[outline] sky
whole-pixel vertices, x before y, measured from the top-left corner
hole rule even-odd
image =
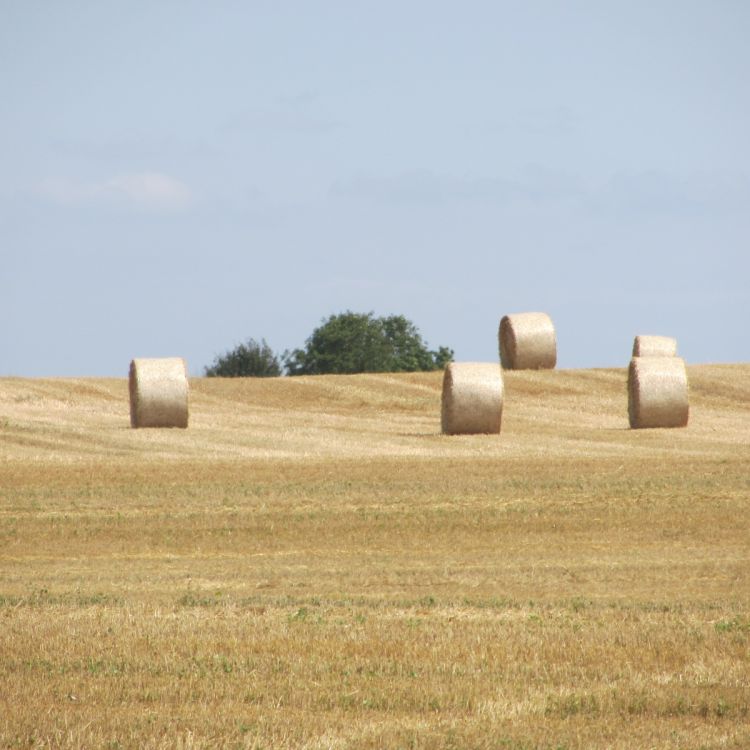
[[[624,367],[636,333],[674,336],[687,363],[750,361],[750,5],[744,0],[538,0],[242,2],[0,0],[0,376],[125,376],[133,357],[184,356],[193,375],[248,338],[265,339],[276,352],[301,346],[323,319],[345,310],[404,315],[415,323],[429,347],[450,346],[458,361],[496,361],[498,321],[509,312],[545,311],[556,323],[559,367]]]

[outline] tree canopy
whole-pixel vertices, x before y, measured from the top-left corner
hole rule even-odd
[[[413,323],[401,315],[375,318],[374,313],[356,313],[349,311],[332,315],[313,331],[304,348],[285,353],[284,360],[288,375],[378,372],[402,372],[425,371],[440,369],[453,358],[453,350],[442,346],[436,351],[430,351]]]
[[[225,354],[215,358],[213,365],[205,368],[205,375],[211,377],[271,377],[281,375],[282,371],[279,359],[274,353],[263,338],[260,343],[251,338]]]

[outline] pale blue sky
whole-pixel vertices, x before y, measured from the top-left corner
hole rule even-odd
[[[407,315],[432,347],[451,346],[459,360],[495,360],[497,324],[505,313],[543,309],[556,321],[561,367],[625,366],[635,333],[674,335],[687,362],[750,361],[750,3],[741,0],[600,2],[325,2],[44,2],[0,0],[0,375],[125,375],[131,357],[184,355],[193,374],[244,339],[265,337],[276,351],[300,346],[323,317],[345,310]]]

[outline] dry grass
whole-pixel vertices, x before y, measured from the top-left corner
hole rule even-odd
[[[686,430],[628,430],[626,370],[506,372],[502,435],[452,437],[440,435],[441,374],[192,381],[190,430],[130,430],[127,380],[0,380],[0,747],[601,748],[748,748],[750,736],[750,365],[689,367],[692,421]]]

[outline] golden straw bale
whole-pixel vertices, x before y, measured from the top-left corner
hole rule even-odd
[[[637,335],[634,340],[632,355],[634,357],[672,357],[677,356],[677,342],[675,338],[663,336],[647,335]]]
[[[441,425],[443,434],[495,434],[500,433],[504,390],[502,369],[498,363],[460,363],[452,362],[447,365],[444,372],[441,411]]]
[[[556,366],[557,354],[556,333],[551,319],[546,313],[536,312],[506,315],[501,320],[498,333],[501,364],[504,368],[512,370],[529,369],[552,369]]]
[[[684,427],[688,424],[689,410],[688,380],[684,360],[677,357],[633,357],[630,362],[628,380],[628,405],[630,428],[671,427]]]
[[[188,394],[189,388],[185,361],[181,358],[166,358],[148,359],[132,359],[129,372],[130,412],[132,428],[151,427],[169,427],[188,428]]]

